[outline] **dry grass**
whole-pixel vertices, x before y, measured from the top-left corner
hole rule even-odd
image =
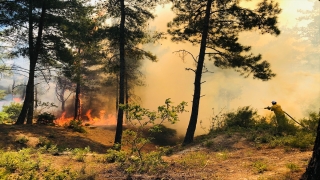
[[[207,141],[210,143],[195,143],[186,147],[176,146],[173,155],[164,157],[163,158],[168,164],[167,172],[162,174],[145,175],[131,175],[131,179],[154,179],[158,178],[169,179],[207,179],[226,180],[241,179],[260,180],[264,179],[269,180],[298,180],[303,173],[306,167],[312,152],[310,150],[302,151],[296,149],[270,148],[266,146],[257,146],[244,138],[235,134],[230,135],[219,135]],[[60,127],[43,126],[35,125],[24,125],[20,126],[12,125],[0,125],[0,148],[6,151],[12,151],[28,147],[37,148],[39,142],[49,145],[56,146],[59,150],[66,149],[70,150],[58,153],[60,154],[48,153],[41,154],[42,161],[46,163],[51,164],[53,168],[69,168],[82,173],[83,179],[127,179],[128,175],[119,170],[118,166],[114,163],[105,163],[104,156],[107,150],[112,147],[115,133],[114,127],[106,126],[102,126],[94,128],[85,127],[87,133],[78,133],[71,130]],[[76,152],[71,151],[77,148],[82,149],[86,147],[90,147],[90,152],[76,156]],[[149,152],[155,149],[155,145],[149,145],[144,152]]]

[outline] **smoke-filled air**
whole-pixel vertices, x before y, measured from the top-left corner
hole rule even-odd
[[[245,46],[251,46],[251,53],[255,55],[261,54],[262,59],[270,63],[270,69],[277,75],[266,81],[255,78],[251,74],[247,77],[231,68],[222,68],[215,66],[213,59],[206,55],[204,63],[205,69],[202,75],[200,101],[196,134],[203,134],[210,125],[210,119],[217,114],[235,111],[240,107],[249,106],[256,110],[260,116],[272,116],[273,112],[263,109],[276,100],[281,108],[297,120],[307,116],[309,112],[320,110],[320,69],[319,32],[312,35],[313,29],[319,27],[319,15],[313,12],[319,12],[320,4],[317,0],[275,0],[282,10],[278,16],[277,26],[281,32],[278,36],[267,33],[263,33],[253,30],[240,32],[238,42]],[[154,20],[148,20],[146,27],[150,32],[155,31],[162,33],[160,38],[146,43],[142,41],[132,41],[133,45],[146,51],[140,54],[136,51],[130,51],[126,63],[132,67],[128,71],[133,73],[125,81],[127,89],[125,101],[129,103],[139,103],[142,107],[152,110],[157,110],[158,106],[163,105],[168,97],[175,104],[185,101],[188,105],[185,112],[179,115],[180,121],[175,124],[167,126],[176,128],[180,134],[184,134],[189,123],[194,92],[195,64],[193,57],[198,58],[200,44],[187,42],[173,42],[169,33],[167,24],[177,16],[171,9],[172,3],[159,5],[152,11],[155,15]],[[87,69],[79,70],[88,73],[81,78],[85,81],[81,86],[81,94],[76,98],[76,86],[77,74],[76,61],[53,64],[54,59],[46,59],[48,54],[38,57],[43,63],[40,68],[46,69],[50,65],[61,68],[58,70],[50,70],[39,71],[35,82],[36,86],[36,101],[50,104],[35,106],[39,111],[44,109],[52,113],[58,118],[57,122],[61,124],[77,116],[74,111],[75,102],[82,107],[77,112],[89,122],[94,124],[117,124],[117,110],[119,102],[119,85],[118,81],[121,77],[116,72],[122,65],[117,62],[119,58],[115,57],[118,51],[109,47],[117,47],[115,40],[101,43],[103,49],[107,49],[108,53],[95,55],[96,61],[100,63],[99,68],[95,67],[93,62],[86,62],[80,65]],[[29,61],[27,56],[18,56],[2,62],[15,68],[12,72],[3,72],[0,80],[2,89],[8,92],[4,99],[0,101],[0,106],[7,105],[13,101],[22,103],[25,97],[25,87],[27,83]],[[112,18],[102,10],[97,14],[96,21],[104,15],[107,20],[103,23],[111,25],[118,23],[119,18]],[[240,6],[252,9],[261,1],[254,0],[252,1],[241,1]],[[77,43],[73,44],[66,45],[75,48],[71,50],[79,53],[92,51],[93,48],[82,49],[77,47]],[[101,30],[93,25],[92,32]],[[47,72],[48,78],[40,77]],[[70,39],[74,34],[67,32]],[[84,41],[79,43],[90,43],[90,41]],[[72,68],[63,67],[69,64]],[[17,42],[16,47],[22,46]],[[87,36],[80,34],[81,38]],[[189,52],[183,54],[182,50]],[[48,33],[44,30],[44,36]],[[78,97],[79,101],[74,102]]]
[[[249,106],[257,110],[259,115],[264,116],[271,116],[273,113],[263,108],[269,106],[273,100],[278,102],[287,113],[297,119],[307,116],[310,111],[318,111],[320,107],[320,68],[319,33],[314,38],[318,40],[318,44],[313,44],[309,41],[298,35],[303,31],[307,31],[306,26],[310,23],[310,19],[298,19],[305,15],[303,11],[311,11],[320,8],[318,1],[298,0],[278,0],[280,7],[283,9],[279,16],[279,27],[282,33],[277,37],[267,34],[263,35],[253,32],[246,32],[241,34],[239,40],[243,44],[252,46],[252,52],[262,54],[262,59],[267,60],[271,65],[271,69],[277,74],[273,79],[265,82],[251,77],[245,78],[238,73],[231,69],[221,69],[214,66],[212,61],[206,59],[205,64],[209,71],[203,74],[201,94],[199,117],[204,127],[208,127],[212,117],[222,112],[236,111],[238,107]],[[195,67],[191,56],[186,55],[184,59],[175,51],[184,50],[188,50],[196,57],[199,52],[199,46],[194,46],[189,43],[173,43],[169,39],[159,41],[157,44],[146,45],[145,47],[156,54],[159,60],[158,62],[145,62],[142,68],[146,82],[146,86],[136,88],[137,94],[141,97],[143,106],[150,108],[154,108],[163,103],[165,98],[170,98],[175,102],[187,101],[189,105],[189,112],[181,115],[181,121],[174,126],[178,128],[180,133],[185,133],[190,117],[191,105],[193,92],[194,74],[192,71],[186,71],[185,68],[193,68]],[[175,16],[170,10],[170,4],[156,8],[157,15],[154,21],[150,22],[149,27],[160,31],[166,31],[166,24]],[[244,2],[245,6],[250,7],[256,5],[256,1]],[[206,132],[200,127],[198,122],[196,133],[200,134]]]

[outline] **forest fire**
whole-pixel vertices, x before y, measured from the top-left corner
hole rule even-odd
[[[104,110],[100,110],[99,113],[99,117],[93,117],[91,113],[92,111],[92,109],[90,109],[85,113],[85,118],[86,116],[87,120],[83,120],[83,125],[87,124],[92,125],[115,125],[117,124],[116,117],[112,114],[108,114],[106,117],[106,111]],[[60,125],[58,126],[63,126],[68,123],[75,118],[71,117],[64,117],[66,116],[66,112],[63,112],[60,117],[55,120],[55,124]]]

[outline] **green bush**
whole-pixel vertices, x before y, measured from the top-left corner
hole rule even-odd
[[[80,162],[84,162],[85,161],[85,157],[86,157],[89,152],[90,154],[90,147],[85,147],[84,149],[78,148],[74,148],[76,149],[72,150],[72,154],[75,158],[76,160]]]
[[[112,149],[108,149],[106,154],[105,158],[107,162],[111,163],[115,162],[122,163],[126,161],[127,153],[124,151],[120,151]]]
[[[0,124],[2,124],[6,122],[7,120],[8,122],[9,116],[6,112],[5,112],[0,112]]]
[[[269,146],[272,148],[279,146],[285,146],[289,147],[298,148],[302,150],[305,150],[313,146],[314,145],[315,137],[312,133],[299,131],[295,135],[281,136],[276,137],[271,141],[269,142]]]
[[[68,124],[64,125],[68,128],[71,129],[76,132],[85,133],[86,131],[83,126],[82,123],[82,121],[78,120],[71,120]]]
[[[40,114],[39,114],[37,118],[37,124],[53,125],[55,123],[53,122],[56,118],[53,114],[46,112],[45,112]]]
[[[151,141],[155,144],[160,145],[174,145],[175,143],[174,138],[176,137],[177,133],[176,129],[168,128],[167,127],[161,124],[153,126],[150,130],[149,128],[149,136],[151,137]]]
[[[3,100],[6,95],[7,95],[5,90],[0,90],[0,100]]]
[[[226,113],[225,116],[225,126],[228,127],[242,127],[246,128],[254,126],[256,122],[255,119],[258,117],[257,112],[258,111],[254,110],[249,106],[245,106],[245,107],[240,108],[235,112]]]
[[[13,102],[11,104],[7,106],[3,106],[3,110],[1,110],[9,115],[9,121],[11,122],[15,122],[17,119],[20,113],[22,108],[22,104]]]
[[[252,163],[252,167],[253,167],[255,172],[258,173],[263,173],[263,172],[268,170],[268,165],[264,162],[259,160],[257,161],[256,161]]]
[[[307,118],[302,119],[301,122],[301,123],[305,130],[309,130],[315,133],[316,133],[317,129],[317,128],[319,121],[320,118],[319,113],[313,112],[309,112],[309,117]]]

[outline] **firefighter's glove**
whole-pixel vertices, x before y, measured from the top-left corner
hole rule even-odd
[[[266,109],[270,110],[272,108],[268,106],[268,107],[263,108]]]

